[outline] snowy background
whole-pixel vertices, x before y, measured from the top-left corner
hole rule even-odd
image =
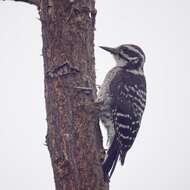
[[[126,158],[126,163],[124,167],[118,165],[111,181],[111,190],[125,189],[136,190],[190,190],[190,128],[189,116],[190,112],[190,52],[190,2],[186,0],[161,0],[157,1],[149,0],[140,1],[116,0],[105,1],[97,0],[96,7],[98,11],[96,27],[95,49],[96,53],[97,84],[101,84],[107,71],[114,66],[114,61],[111,55],[97,47],[101,45],[114,47],[124,43],[134,43],[142,47],[146,54],[145,72],[148,86],[148,101],[141,128],[135,143]],[[35,7],[23,3],[7,2],[0,1],[0,53],[1,57],[0,66],[0,159],[0,189],[7,190],[17,189],[22,190],[35,190],[39,189],[54,190],[53,175],[48,150],[44,145],[46,132],[46,121],[43,80],[43,61],[40,55],[42,50],[41,29],[38,13]]]

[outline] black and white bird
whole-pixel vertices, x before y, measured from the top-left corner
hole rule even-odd
[[[115,167],[119,157],[122,165],[124,164],[126,154],[133,144],[139,129],[146,102],[146,83],[143,68],[145,60],[145,55],[141,48],[135,45],[130,44],[126,44],[115,48],[104,47],[100,46],[103,49],[111,53],[115,59],[116,63],[116,66],[108,72],[100,89],[98,94],[97,101],[100,106],[100,114],[99,116],[101,121],[106,128],[108,137],[109,146],[103,164],[103,170],[105,178],[109,180],[115,168]]]

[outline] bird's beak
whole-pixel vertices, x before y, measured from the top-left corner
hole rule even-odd
[[[117,49],[115,48],[106,47],[102,46],[98,46],[101,48],[113,54],[117,54]]]

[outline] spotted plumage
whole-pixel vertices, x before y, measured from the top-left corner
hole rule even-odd
[[[146,95],[146,88],[145,77],[141,75],[134,75],[134,74],[122,69],[115,77],[110,84],[110,92],[113,100],[112,107],[113,112],[112,116],[114,121],[114,129],[116,134],[115,137],[117,140],[118,146],[121,152],[119,153],[122,166],[124,164],[125,156],[127,152],[131,147],[135,139],[140,126],[142,115],[145,107]]]
[[[101,102],[100,113],[100,119],[107,130],[108,134],[108,138],[109,146],[105,159],[103,163],[103,169],[105,178],[110,178],[115,168],[118,158],[120,158],[121,164],[124,164],[126,154],[133,144],[137,134],[139,130],[140,125],[146,102],[146,83],[144,75],[143,68],[145,60],[145,56],[142,50],[138,46],[129,44],[127,45],[123,45],[116,48],[112,48],[102,47],[103,49],[108,51],[112,53],[116,61],[117,65],[112,69],[108,72],[102,85],[100,91],[98,95],[97,102]]]

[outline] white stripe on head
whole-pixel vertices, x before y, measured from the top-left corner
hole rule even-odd
[[[140,51],[138,50],[141,49],[137,46],[139,49],[138,49],[134,47],[137,45],[128,44],[124,45],[124,46],[134,52],[135,52],[140,55],[144,63],[145,61],[145,56],[143,52],[142,54],[142,50]]]

